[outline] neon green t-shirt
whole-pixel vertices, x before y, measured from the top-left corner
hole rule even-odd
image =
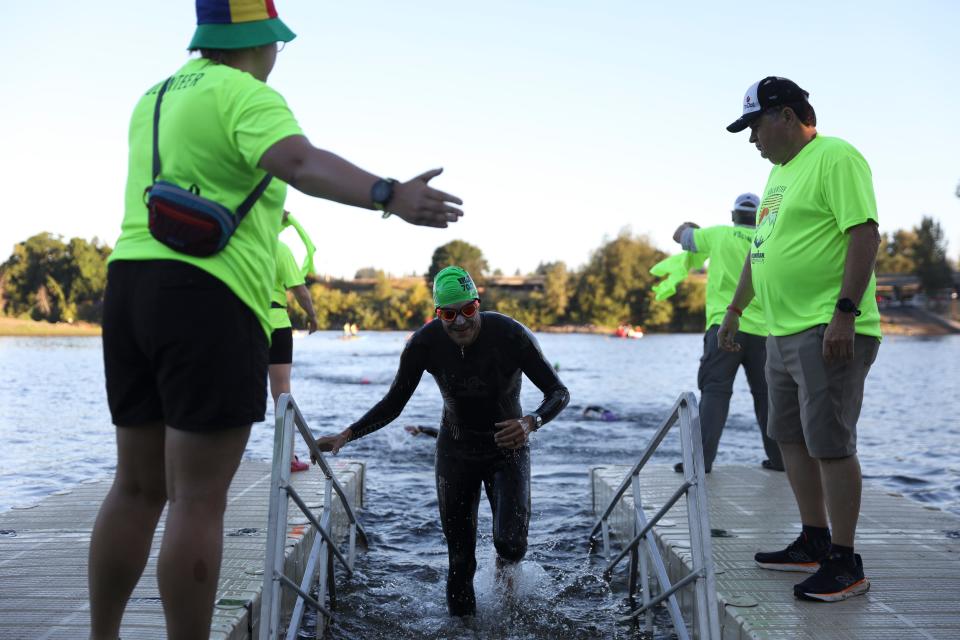
[[[720,225],[706,228],[694,229],[693,236],[698,254],[706,254],[709,258],[706,294],[706,328],[721,324],[727,308],[733,299],[753,238],[754,228],[749,226],[739,226]],[[759,336],[768,335],[762,304],[756,297],[743,311],[740,321],[740,331]]]
[[[787,164],[774,167],[770,173],[758,214],[758,224],[751,249],[751,261],[754,290],[764,308],[770,333],[776,336],[791,335],[821,324],[828,324],[833,317],[841,286],[849,241],[848,229],[878,218],[871,171],[863,156],[848,143],[838,138],[816,136]],[[868,286],[858,306],[862,313],[855,322],[856,333],[880,337],[880,317],[875,296],[876,278],[871,274]]]
[[[263,153],[279,140],[303,133],[281,95],[248,73],[203,59],[192,59],[178,71],[163,98],[159,128],[160,178],[186,188],[196,183],[202,195],[235,211],[266,173],[257,167]],[[256,314],[269,338],[271,330],[268,315],[274,270],[274,255],[287,185],[275,178],[244,219],[223,251],[209,257],[194,257],[174,251],[154,239],[149,231],[143,190],[152,183],[153,113],[161,82],[153,86],[136,104],[129,127],[129,154],[124,216],[120,235],[109,261],[160,259],[178,260],[193,264],[221,280]]]
[[[271,302],[269,316],[272,329],[288,328],[292,326],[287,310],[287,297],[286,293],[288,289],[304,284],[305,280],[297,264],[289,247],[281,241],[277,242],[275,279],[271,296]],[[283,308],[276,308],[273,303],[280,304]]]

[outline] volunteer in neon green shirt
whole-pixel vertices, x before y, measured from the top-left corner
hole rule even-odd
[[[871,170],[862,155],[845,140],[818,135],[816,114],[808,100],[808,93],[786,78],[770,76],[750,86],[744,98],[742,116],[727,129],[734,133],[750,127],[750,142],[774,165],[762,197],[755,235],[736,290],[717,336],[723,349],[739,349],[735,336],[744,307],[756,296],[763,306],[770,334],[767,344],[767,378],[770,401],[768,435],[779,443],[801,518],[803,532],[783,550],[755,554],[756,563],[766,569],[810,572],[814,575],[794,586],[795,598],[831,602],[867,593],[870,587],[860,555],[854,552],[854,537],[860,507],[861,473],[857,455],[857,422],[862,404],[864,383],[879,348],[879,314],[875,297],[874,265],[880,241]]]
[[[287,291],[292,292],[296,300],[307,314],[307,327],[310,334],[317,330],[317,321],[309,290],[306,286],[304,275],[297,264],[289,247],[284,242],[277,240],[275,280],[269,312],[270,321],[273,328],[269,357],[269,375],[270,389],[275,407],[281,393],[290,393],[293,349],[292,327],[287,308]],[[292,472],[306,471],[310,465],[293,455],[290,465]]]
[[[143,571],[160,514],[169,504],[157,572],[169,638],[208,637],[221,560],[226,491],[242,457],[252,423],[264,420],[270,327],[268,317],[277,239],[287,184],[306,194],[391,215],[409,223],[443,228],[460,217],[459,199],[429,186],[428,182],[441,172],[437,168],[404,183],[375,176],[331,153],[312,146],[281,96],[265,83],[277,59],[277,42],[290,42],[295,34],[278,18],[273,0],[196,0],[197,28],[188,49],[200,54],[170,75],[156,122],[158,145],[153,142],[158,91],[168,78],[146,77],[130,122],[126,196],[121,232],[109,262],[103,324],[103,342],[107,398],[116,432],[118,457],[115,480],[98,514],[89,549],[91,638],[117,638],[124,608]],[[153,152],[160,152],[160,179],[192,191],[233,211],[268,173],[274,177],[222,251],[199,259],[172,250],[151,236],[144,194],[153,183]],[[103,193],[103,204],[115,199]]]
[[[766,358],[766,325],[761,304],[756,300],[746,307],[736,338],[742,347],[740,351],[733,352],[720,349],[716,335],[728,305],[733,296],[745,258],[749,252],[753,236],[759,198],[753,193],[744,193],[736,198],[731,214],[734,225],[720,225],[702,228],[691,222],[684,223],[675,231],[674,238],[685,251],[709,260],[706,294],[706,330],[698,374],[698,386],[701,392],[699,411],[705,470],[711,472],[728,414],[734,383],[738,369],[743,367],[753,397],[755,413],[766,457],[761,463],[764,468],[782,471],[783,465],[779,447],[766,434],[768,410],[768,396],[764,370]],[[674,466],[677,472],[683,472],[682,462]]]

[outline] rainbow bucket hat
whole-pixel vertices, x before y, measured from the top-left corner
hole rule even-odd
[[[189,50],[200,49],[238,49],[256,47],[280,41],[289,42],[297,36],[278,18],[273,0],[196,0],[197,27],[189,46]]]

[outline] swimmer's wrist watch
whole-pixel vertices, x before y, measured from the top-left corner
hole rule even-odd
[[[533,431],[537,430],[541,427],[543,422],[542,417],[538,414],[534,412],[529,415],[533,422]]]
[[[374,209],[382,212],[382,218],[388,218],[391,214],[387,209],[394,195],[394,188],[398,181],[391,178],[389,179],[379,179],[372,185],[370,195]]]

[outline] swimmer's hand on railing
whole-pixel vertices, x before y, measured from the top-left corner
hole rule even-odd
[[[314,441],[321,452],[332,452],[335,456],[339,451],[350,439],[352,435],[352,430],[349,427],[340,433],[332,436],[319,437]],[[314,463],[318,461],[311,456]]]

